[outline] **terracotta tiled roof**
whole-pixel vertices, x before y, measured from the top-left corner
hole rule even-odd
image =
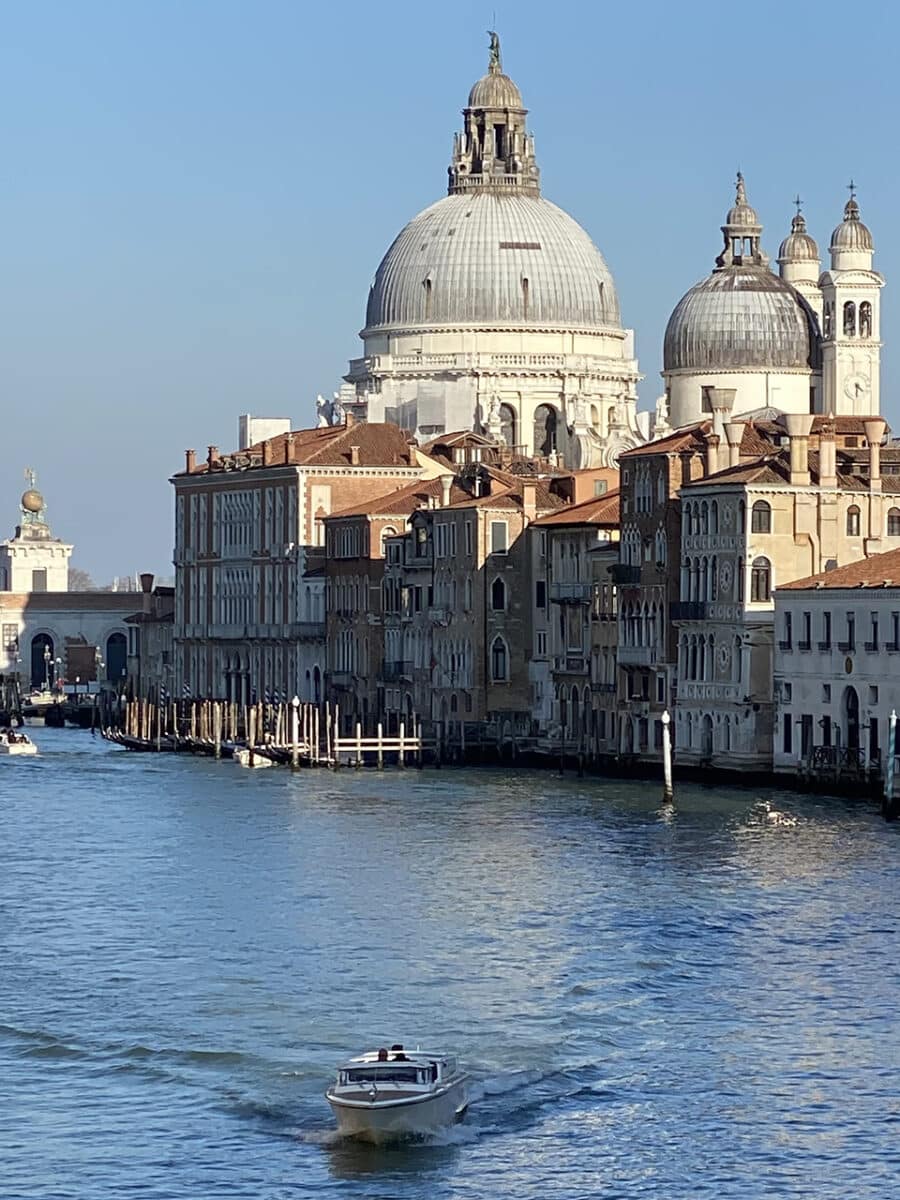
[[[712,429],[712,422],[709,418],[698,423],[684,427],[663,438],[648,443],[625,452],[620,457],[619,461],[650,454],[662,454],[675,453],[682,450],[704,445],[705,437]]]
[[[541,527],[555,527],[586,524],[618,526],[620,517],[620,493],[614,490],[599,497],[592,498],[579,504],[566,507],[539,519],[533,523]]]
[[[216,474],[227,470],[230,465],[242,470],[292,465],[348,467],[352,465],[352,446],[357,448],[359,466],[395,466],[408,467],[414,464],[414,453],[409,435],[394,424],[354,422],[350,424],[293,431],[276,436],[232,454],[220,455],[211,469],[206,461],[197,464],[191,475]],[[263,464],[264,449],[268,453],[269,463]],[[179,472],[175,477],[184,476],[188,472]]]
[[[428,508],[430,499],[440,501],[443,495],[443,488],[440,477],[431,480],[419,481],[334,513],[325,520],[355,516],[385,516],[408,515],[420,508]],[[450,497],[451,504],[468,499],[468,494],[454,482],[451,486]]]
[[[764,483],[782,485],[789,480],[789,469],[783,456],[770,454],[753,461],[740,463],[732,467],[728,467],[709,476],[701,477],[683,485],[683,490],[693,487],[705,487],[717,485],[727,486],[737,484]]]
[[[881,588],[892,587],[900,589],[900,549],[894,549],[868,558],[857,560],[846,565],[780,586],[776,591],[829,588],[846,589],[866,587],[871,588]]]

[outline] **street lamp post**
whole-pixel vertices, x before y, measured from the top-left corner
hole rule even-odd
[[[49,644],[45,643],[43,654],[45,669],[44,691],[50,692],[50,665],[52,657]]]

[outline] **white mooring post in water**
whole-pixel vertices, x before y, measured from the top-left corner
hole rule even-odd
[[[664,784],[663,793],[663,803],[670,804],[674,802],[674,796],[672,774],[672,763],[670,726],[671,718],[669,713],[666,709],[662,715],[662,745]]]
[[[300,701],[298,696],[294,695],[290,702],[291,706],[291,723],[290,727],[291,745],[291,767],[297,769],[299,762],[299,715]]]

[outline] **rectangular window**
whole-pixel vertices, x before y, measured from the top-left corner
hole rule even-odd
[[[878,652],[879,646],[878,613],[873,611],[870,615],[870,639],[866,642],[865,649],[869,652]]]
[[[466,521],[465,526],[465,551],[467,556],[471,558],[473,551],[472,521]]]
[[[656,681],[656,699],[658,703],[665,703],[665,676],[662,674],[658,674]]]
[[[900,613],[896,612],[891,612],[891,640],[886,647],[886,649],[895,651],[900,650]]]
[[[546,631],[537,631],[536,636],[535,651],[537,657],[545,657],[547,653],[547,635]]]
[[[785,713],[783,717],[783,753],[788,754],[792,754],[792,718],[790,713]]]
[[[830,651],[832,639],[832,624],[830,610],[822,613],[822,640],[819,644],[820,651]]]
[[[878,703],[879,697],[879,690],[877,685],[871,685],[868,690],[868,702],[873,705]]]
[[[10,651],[18,648],[18,626],[15,624],[4,624],[2,628],[2,637],[3,649]]]
[[[783,701],[786,703],[791,703],[792,699],[792,684],[786,681],[783,685]]]
[[[540,530],[540,554],[541,558],[546,559],[547,555],[547,534],[545,530]]]
[[[783,650],[792,650],[792,614],[789,610],[784,613],[783,629],[784,635],[780,647]]]
[[[47,592],[47,568],[32,569],[32,581],[31,592]]]
[[[869,757],[871,762],[877,762],[880,756],[879,747],[878,719],[873,717],[869,723]]]
[[[805,759],[811,754],[812,746],[813,724],[813,718],[811,714],[803,714],[801,718],[801,756]]]
[[[802,635],[799,647],[800,650],[808,652],[811,648],[811,623],[812,619],[811,612],[804,612],[802,615]]]
[[[821,718],[822,738],[822,745],[826,747],[831,747],[831,717],[826,715]]]
[[[538,609],[546,609],[546,580],[537,580],[536,585],[535,604]]]
[[[842,652],[851,652],[855,650],[855,614],[849,611],[846,615],[846,637],[844,641],[838,643],[838,649]]]
[[[508,526],[506,521],[491,521],[491,540],[490,542],[492,554],[506,554],[508,550]]]
[[[831,684],[822,684],[822,699],[823,703],[831,703]]]

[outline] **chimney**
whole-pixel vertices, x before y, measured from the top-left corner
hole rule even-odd
[[[360,449],[359,445],[352,445],[349,447],[350,459],[350,466],[360,466]]]
[[[185,471],[189,474],[195,470],[196,464],[196,452],[192,449],[185,450]]]
[[[719,466],[719,451],[720,439],[718,435],[714,434],[710,434],[707,438],[706,447],[706,475],[712,475],[717,471]]]
[[[440,477],[441,489],[441,507],[449,507],[453,477],[449,475],[443,475]]]
[[[522,484],[523,513],[527,523],[534,522],[536,515],[536,484],[534,480],[530,479],[525,479]]]
[[[790,486],[809,486],[810,482],[808,447],[808,440],[813,421],[813,415],[808,413],[804,414],[789,413],[784,418],[790,444]]]
[[[284,461],[286,465],[292,462],[294,457],[294,433],[289,433],[285,436],[284,451]]]
[[[219,458],[218,447],[214,445],[209,445],[208,449],[207,466],[211,468],[214,463],[218,461]]]
[[[273,448],[272,443],[269,439],[263,440],[262,449],[262,463],[263,467],[272,465],[273,459]]]
[[[142,613],[147,614],[151,613],[152,603],[152,591],[154,579],[153,573],[141,573],[140,580],[142,595]]]
[[[881,443],[886,430],[886,422],[881,418],[867,418],[863,422],[866,437],[870,450],[870,491],[881,491],[882,487],[880,464],[880,455]]]
[[[349,429],[355,425],[356,421],[355,414],[349,410],[345,410],[344,417],[344,421],[345,427]]]
[[[834,420],[830,418],[821,425],[819,433],[819,457],[820,461],[819,480],[820,486],[833,488],[837,486],[836,471],[836,452]]]
[[[727,444],[728,467],[738,466],[740,462],[740,450],[745,426],[739,422],[727,422],[724,427]]]

